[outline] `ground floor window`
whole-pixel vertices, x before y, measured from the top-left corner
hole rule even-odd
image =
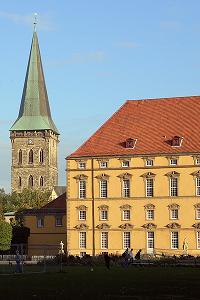
[[[55,223],[56,227],[62,227],[62,218],[56,218],[56,225]]]
[[[178,249],[178,232],[171,232],[171,248],[174,249]]]
[[[107,249],[108,247],[108,232],[102,232],[101,235],[101,248],[103,249]]]
[[[86,232],[80,232],[79,235],[79,248],[86,248]]]
[[[125,249],[126,248],[130,248],[130,232],[124,232],[123,235],[123,248]]]
[[[84,257],[86,254],[86,252],[80,252],[80,257]]]
[[[147,232],[147,247],[148,253],[153,253],[154,249],[154,232]]]

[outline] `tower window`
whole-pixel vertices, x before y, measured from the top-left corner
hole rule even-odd
[[[29,152],[29,163],[33,163],[33,151],[32,148]]]
[[[31,188],[33,185],[33,176],[31,175],[30,174],[28,183]]]
[[[40,186],[43,186],[44,184],[44,180],[42,176],[40,178]]]
[[[40,163],[43,163],[44,157],[43,150],[41,148],[40,153]]]
[[[21,188],[22,184],[22,180],[20,176],[19,178],[19,185]]]
[[[20,148],[19,153],[19,162],[21,165],[22,161],[22,150]]]

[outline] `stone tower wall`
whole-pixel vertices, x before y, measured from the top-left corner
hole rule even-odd
[[[50,130],[46,130],[44,131],[32,131],[28,132],[24,131],[18,131],[12,132],[11,130],[10,136],[12,144],[12,156],[11,179],[11,188],[12,192],[22,192],[24,188],[29,188],[37,190],[46,191],[51,191],[53,187],[58,185],[58,177],[57,156],[57,152],[59,140],[59,136]],[[32,149],[33,154],[32,156],[33,160],[30,162],[29,154]],[[32,184],[30,184],[30,176],[32,176]],[[41,176],[43,179],[43,186],[41,183]],[[42,149],[43,153],[42,158],[40,153]],[[21,159],[19,153],[21,149]]]

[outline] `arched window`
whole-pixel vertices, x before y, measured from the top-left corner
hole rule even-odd
[[[29,163],[33,163],[33,151],[32,148],[29,152]]]
[[[22,184],[22,180],[20,176],[19,178],[19,184],[20,188]]]
[[[28,184],[31,188],[33,185],[33,176],[31,174],[29,177]]]
[[[43,157],[44,159],[43,154],[43,149],[41,149],[40,151],[39,160],[40,158],[40,163],[43,163]]]
[[[22,161],[22,150],[20,148],[19,153],[19,162],[21,165]]]
[[[40,178],[40,186],[43,186],[44,182],[42,175]]]

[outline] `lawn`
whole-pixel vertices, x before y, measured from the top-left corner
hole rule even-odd
[[[130,265],[128,268],[115,266],[109,271],[104,267],[72,267],[67,266],[63,268],[63,272],[53,273],[0,275],[0,281],[1,299],[79,299],[159,299],[188,299],[200,299],[200,268],[184,267],[140,267],[132,268]]]

